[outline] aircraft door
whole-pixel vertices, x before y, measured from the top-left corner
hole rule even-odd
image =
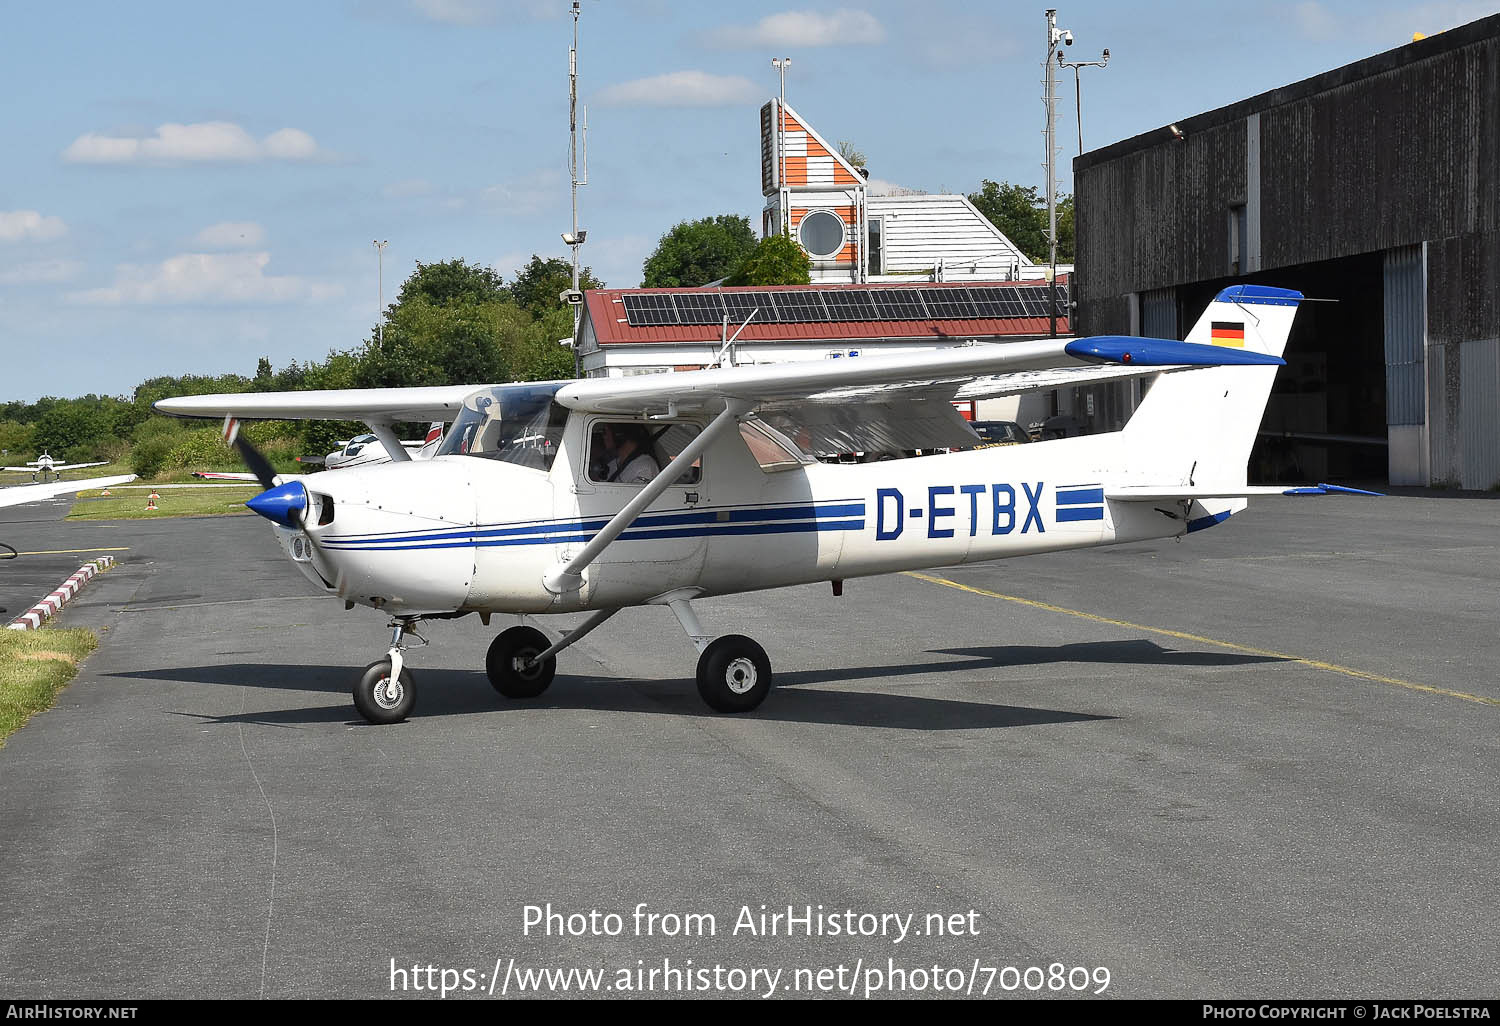
[[[649,506],[594,562],[587,573],[591,602],[636,600],[692,583],[703,567],[710,518],[707,467],[712,460],[711,449]],[[581,440],[585,458],[573,464],[574,480],[570,495],[559,494],[560,516],[573,515],[580,525],[576,539],[563,546],[563,560],[576,551],[657,476],[701,432],[702,424],[691,421],[648,421],[602,416],[587,419]]]

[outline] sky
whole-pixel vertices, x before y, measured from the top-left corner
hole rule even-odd
[[[560,234],[570,229],[567,113],[569,0],[333,0],[243,3],[0,0],[0,401],[92,393],[125,395],[150,375],[253,373],[261,355],[278,367],[358,346],[376,322],[380,279],[388,303],[416,263],[462,258],[510,276],[533,255],[566,257]],[[642,261],[675,223],[730,212],[760,223],[758,109],[779,87],[770,57],[790,56],[786,99],[829,141],[850,140],[867,158],[873,181],[933,192],[973,192],[984,178],[1042,186],[1044,7],[1012,2],[673,2],[669,0],[581,0],[580,102],[588,106],[588,185],[579,191],[583,262],[612,287],[639,285]],[[1069,59],[1095,60],[1108,47],[1109,66],[1082,71],[1084,146],[1092,149],[1300,79],[1499,11],[1500,3],[1465,0],[1268,0],[1260,5],[1084,0],[1058,8],[1058,24],[1075,35]],[[1069,159],[1077,150],[1072,73],[1060,80],[1061,190],[1071,192]]]

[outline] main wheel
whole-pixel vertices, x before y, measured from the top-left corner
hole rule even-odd
[[[486,671],[491,684],[503,696],[514,699],[533,698],[543,693],[553,680],[556,667],[555,655],[528,667],[526,662],[551,647],[552,642],[540,631],[528,626],[516,626],[506,630],[496,637],[489,648],[486,659]]]
[[[353,690],[353,700],[357,709],[366,720],[374,724],[392,724],[406,719],[414,709],[416,693],[410,671],[403,667],[399,677],[393,680],[390,674],[391,664],[389,659],[383,659],[369,665]]]
[[[763,648],[752,639],[738,635],[729,635],[717,639],[708,645],[700,657],[697,669],[697,682],[700,695],[709,706],[718,712],[737,713],[753,710],[764,700],[772,685],[772,675],[769,661]]]

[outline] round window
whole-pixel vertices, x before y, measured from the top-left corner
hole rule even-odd
[[[813,258],[827,258],[835,256],[844,246],[845,238],[845,224],[839,217],[830,211],[820,210],[808,214],[801,220],[798,231],[798,237],[801,244]]]

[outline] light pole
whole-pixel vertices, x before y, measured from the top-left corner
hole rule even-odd
[[[1059,66],[1065,68],[1071,68],[1075,74],[1075,101],[1077,114],[1078,136],[1078,151],[1081,156],[1083,149],[1083,144],[1081,126],[1081,87],[1079,79],[1081,67],[1106,67],[1109,61],[1110,55],[1109,48],[1104,48],[1100,61],[1085,61],[1071,62],[1065,61],[1061,52],[1056,53]]]
[[[384,313],[383,290],[383,252],[388,244],[388,240],[372,240],[372,244],[377,250],[378,267],[377,288],[377,329],[378,343],[383,343],[383,323]]]
[[[1044,60],[1044,93],[1043,100],[1046,112],[1046,122],[1044,131],[1045,145],[1046,193],[1049,229],[1050,268],[1050,337],[1057,337],[1057,313],[1056,265],[1057,261],[1056,200],[1057,191],[1055,127],[1056,109],[1056,67],[1054,56],[1061,62],[1062,54],[1058,44],[1072,45],[1072,32],[1056,28],[1056,9],[1048,9],[1045,13],[1048,35],[1047,54]]]
[[[777,130],[778,171],[781,199],[781,228],[784,233],[789,234],[790,230],[789,217],[789,190],[785,177],[785,154],[784,150],[785,132],[785,84],[786,70],[791,64],[791,57],[772,58],[771,64],[779,72],[780,84]]]

